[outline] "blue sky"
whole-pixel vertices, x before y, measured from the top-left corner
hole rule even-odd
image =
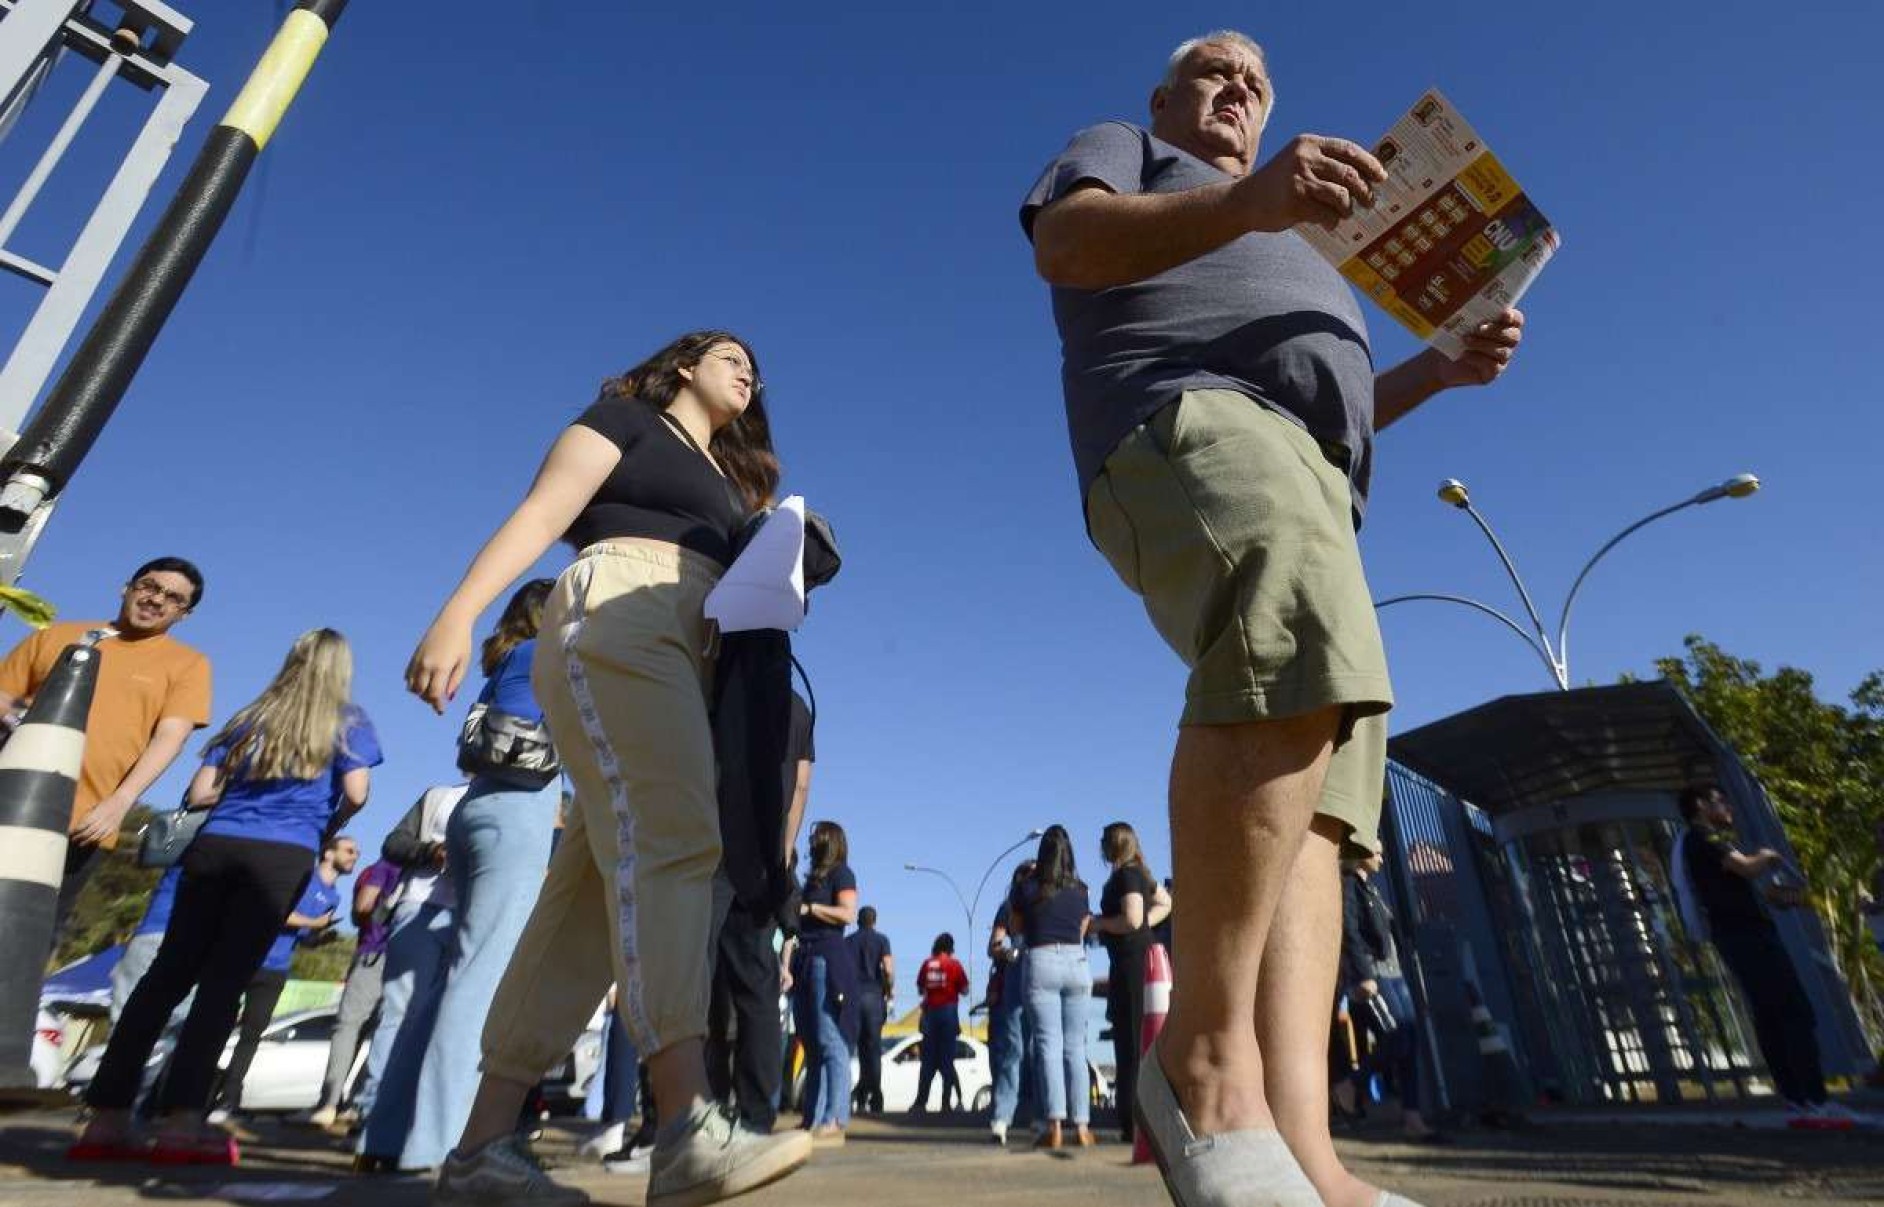
[[[426,784],[450,775],[456,716],[438,719],[400,690],[405,657],[471,554],[517,498],[547,443],[610,376],[684,329],[712,324],[744,332],[758,352],[789,486],[833,519],[848,559],[798,640],[821,707],[812,813],[847,825],[858,875],[909,969],[937,930],[964,926],[946,885],[901,870],[908,860],[945,868],[970,892],[993,855],[1037,824],[1067,823],[1096,886],[1098,828],[1117,817],[1136,821],[1165,873],[1164,779],[1184,673],[1084,539],[1058,395],[1058,342],[1014,212],[1033,176],[1080,126],[1140,115],[1171,45],[1246,14],[1197,3],[807,9],[738,2],[701,8],[484,0],[453,8],[359,3],[347,14],[241,204],[40,544],[27,580],[74,618],[107,611],[125,574],[148,555],[181,552],[207,569],[207,605],[178,632],[214,658],[219,718],[260,690],[295,633],[329,623],[355,641],[359,696],[390,752],[357,832],[375,841]],[[1739,655],[1805,667],[1838,696],[1884,659],[1875,618],[1884,580],[1868,483],[1883,442],[1866,280],[1878,267],[1872,83],[1884,12],[1861,3],[1789,12],[1738,2],[1687,6],[1344,5],[1249,16],[1279,91],[1266,152],[1302,130],[1372,141],[1429,85],[1445,89],[1562,231],[1565,245],[1526,301],[1531,334],[1503,384],[1444,397],[1383,436],[1364,546],[1376,595],[1447,590],[1517,607],[1478,534],[1432,496],[1440,478],[1466,479],[1551,614],[1585,556],[1626,522],[1742,469],[1768,483],[1758,497],[1685,512],[1624,544],[1584,590],[1572,639],[1575,680],[1606,683],[1703,633]],[[1549,687],[1536,658],[1490,621],[1444,605],[1411,604],[1384,615],[1403,730],[1500,695]],[[200,4],[182,59],[214,86],[137,230],[144,231],[270,36],[274,6]],[[43,256],[107,160],[81,153],[15,246]],[[1417,350],[1378,310],[1368,314],[1381,366]],[[0,187],[29,166],[31,124],[0,152]],[[0,299],[10,341],[29,294],[8,281]],[[154,795],[174,799],[188,770],[181,762]],[[133,115],[128,101],[103,115],[106,134]]]

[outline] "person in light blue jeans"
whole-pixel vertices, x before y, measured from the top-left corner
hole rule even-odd
[[[461,750],[461,769],[472,776],[467,794],[451,815],[445,834],[446,864],[457,904],[451,956],[442,976],[435,1023],[424,1037],[409,1126],[392,1149],[401,1169],[429,1169],[441,1165],[463,1131],[479,1081],[480,1041],[487,1010],[539,896],[552,851],[561,777],[554,772],[478,766]],[[530,684],[537,636],[552,580],[536,579],[516,590],[480,654],[487,680],[477,700],[487,711],[541,726],[544,717]]]
[[[1078,877],[1070,839],[1063,827],[1054,824],[1043,833],[1034,872],[1022,882],[1010,901],[1010,919],[1019,918],[1026,946],[1023,959],[1028,1020],[1032,1030],[1035,1083],[1040,1092],[1047,1125],[1037,1141],[1039,1147],[1056,1150],[1063,1145],[1062,1125],[1069,1117],[1076,1126],[1079,1145],[1089,1147],[1096,1143],[1089,1127],[1091,1105],[1086,1053],[1088,1023],[1091,1012],[1092,976],[1084,948],[1091,917],[1088,888]]]
[[[479,777],[455,813],[447,830],[448,865],[459,895],[454,947],[417,1081],[413,1119],[398,1160],[401,1170],[439,1167],[463,1129],[478,1084],[481,1034],[486,1011],[536,902],[550,856],[560,790],[557,782],[533,791],[514,789]]]
[[[826,820],[814,824],[809,837],[810,869],[802,891],[797,952],[794,958],[794,1022],[805,1048],[805,1089],[802,1102],[803,1124],[818,1144],[842,1144],[850,1119],[851,1093],[850,1064],[859,1024],[855,967],[844,941],[845,928],[857,917],[857,879],[848,864],[848,839],[840,824]]]
[[[401,1150],[410,1124],[421,1063],[435,1020],[453,950],[456,904],[455,889],[446,871],[445,838],[451,818],[469,790],[467,784],[430,787],[394,828],[382,845],[382,856],[405,869],[394,891],[395,900],[384,965],[380,1018],[368,1058],[366,1087],[359,1094],[359,1107],[364,1123],[355,1167],[369,1172],[390,1167]]]
[[[996,912],[989,945],[992,970],[989,989],[989,1052],[994,1095],[990,1129],[996,1143],[1003,1144],[1023,1102],[1031,1102],[1031,1068],[1025,1078],[1022,1070],[1027,1066],[1028,1036],[1025,1007],[1024,950],[1019,921],[1010,917],[1010,905],[1005,901]],[[1033,872],[1035,864],[1030,859],[1017,866],[1011,879],[1009,900]]]

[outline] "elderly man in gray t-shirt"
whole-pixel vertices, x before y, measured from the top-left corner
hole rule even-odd
[[[1254,165],[1273,95],[1261,49],[1244,35],[1223,30],[1183,44],[1151,97],[1150,129],[1112,122],[1082,131],[1044,171],[1020,211],[1063,338],[1066,409],[1090,536],[1191,670],[1170,782],[1178,960],[1170,1020],[1139,1075],[1135,1110],[1175,1200],[1185,1206],[1367,1207],[1396,1200],[1345,1171],[1329,1139],[1325,1055],[1340,943],[1339,854],[1376,848],[1391,688],[1355,539],[1372,467],[1373,434],[1445,388],[1488,383],[1503,371],[1520,341],[1523,317],[1511,310],[1472,334],[1458,362],[1430,350],[1376,375],[1360,310],[1345,282],[1290,229],[1306,221],[1331,226],[1371,198],[1387,173],[1365,149],[1343,140],[1303,134],[1259,168]]]

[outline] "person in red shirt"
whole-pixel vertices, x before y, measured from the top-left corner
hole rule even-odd
[[[954,1054],[960,1031],[958,1000],[969,992],[969,979],[963,967],[954,957],[954,939],[945,931],[934,942],[931,955],[919,968],[918,987],[922,1002],[921,1030],[922,1038],[921,1069],[914,1113],[926,1113],[929,1093],[935,1074],[940,1071],[943,1082],[943,1110],[959,1109],[961,1102],[961,1090],[955,1067]]]

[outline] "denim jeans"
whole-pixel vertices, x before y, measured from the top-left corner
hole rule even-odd
[[[1371,1051],[1366,1063],[1370,1072],[1385,1073],[1392,1078],[1394,1089],[1404,1109],[1418,1111],[1423,1109],[1419,1073],[1419,1028],[1409,986],[1403,977],[1384,976],[1377,979],[1380,998],[1397,1024],[1392,1031],[1381,1033],[1370,1011],[1354,998],[1350,997],[1350,1007],[1362,1025],[1369,1033]]]
[[[828,970],[824,956],[812,956],[806,964],[806,975],[810,982],[808,989],[816,1021],[816,1035],[800,1037],[805,1041],[806,1081],[803,1112],[806,1127],[833,1125],[842,1128],[850,1123],[850,1052],[837,1018],[834,1004],[829,1001]]]
[[[1004,1127],[1013,1123],[1022,1102],[1033,1097],[1031,1090],[1034,1080],[1026,1058],[1027,1046],[1025,960],[1021,959],[1007,965],[1004,971],[999,1002],[991,1008],[989,1024],[991,1073],[993,1078],[993,1122]]]
[[[446,834],[447,868],[456,890],[455,931],[434,1025],[424,1048],[409,1132],[399,1153],[400,1169],[422,1169],[440,1166],[462,1132],[479,1079],[480,1039],[486,1012],[528,920],[545,877],[560,790],[559,781],[535,790],[519,789],[482,777],[475,779],[448,821]]]
[[[380,1022],[368,1057],[368,1086],[360,1095],[359,1108],[365,1121],[357,1152],[394,1159],[401,1152],[410,1127],[421,1062],[435,1021],[449,959],[454,926],[452,909],[425,903],[414,905],[401,904],[395,911],[390,930],[383,976]]]
[[[945,1110],[949,1109],[952,1098],[956,1106],[961,1106],[961,1090],[955,1063],[956,1044],[960,1031],[958,1007],[952,1003],[946,1006],[924,1008],[920,1017],[921,1040],[921,1057],[919,1081],[915,1106],[917,1110],[927,1110],[929,1093],[934,1077],[939,1073],[943,1083],[942,1103]]]
[[[1025,955],[1027,1012],[1032,1029],[1036,1083],[1040,1089],[1047,1119],[1057,1121],[1070,1118],[1080,1126],[1089,1123],[1091,1099],[1086,1050],[1093,978],[1083,948],[1067,944],[1029,948]]]

